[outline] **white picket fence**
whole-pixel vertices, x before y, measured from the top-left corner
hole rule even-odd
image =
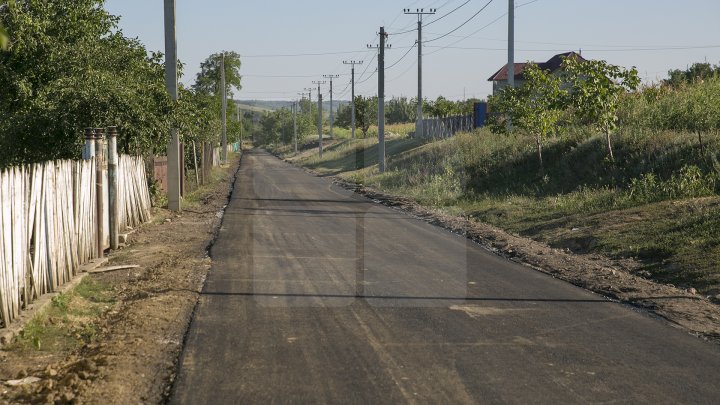
[[[80,266],[97,257],[97,243],[99,236],[104,242],[105,246],[109,248],[108,227],[108,198],[107,187],[103,188],[102,203],[104,208],[102,235],[98,230],[95,159],[79,161],[57,161],[7,169],[0,173],[0,321],[4,327],[18,317],[20,310],[45,293],[52,292],[78,274]],[[119,229],[137,225],[149,219],[151,205],[143,160],[137,157],[121,156],[118,166],[118,201]],[[108,178],[105,170],[103,177]]]

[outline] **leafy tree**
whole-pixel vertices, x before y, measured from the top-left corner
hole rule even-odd
[[[511,119],[515,128],[526,132],[534,137],[541,171],[543,170],[543,140],[557,130],[559,120],[563,113],[565,96],[561,88],[561,79],[547,71],[543,70],[534,64],[530,64],[524,69],[525,83],[519,87],[505,87],[496,95],[490,98],[491,109],[502,114]],[[496,123],[495,129],[506,129],[505,125]]]
[[[337,111],[334,122],[336,126],[347,128],[351,128],[352,124],[352,105],[350,102],[349,104],[340,106]]]
[[[716,65],[714,66],[708,63],[694,63],[692,66],[685,70],[678,70],[680,69],[670,70],[668,73],[669,78],[664,82],[667,84],[673,86],[678,86],[686,83],[690,83],[711,78],[720,75],[720,66]]]
[[[9,37],[8,37],[6,29],[0,23],[0,50],[5,50],[8,48],[9,42]]]
[[[0,125],[0,150],[6,151],[0,157],[0,166],[61,158],[76,158],[81,152],[84,127],[120,126],[120,147],[127,152],[149,153],[164,146],[172,105],[165,89],[163,65],[159,54],[150,55],[139,41],[125,37],[117,27],[118,18],[103,10],[101,0],[17,0],[0,7],[0,22],[13,38],[13,45],[0,55],[0,108],[6,115]]]
[[[377,124],[377,97],[371,97],[355,96],[356,114],[356,124],[363,134],[363,138],[366,138],[369,127],[373,124]]]
[[[618,112],[621,96],[628,91],[637,89],[640,83],[637,70],[633,68],[627,70],[600,60],[581,61],[576,58],[565,58],[564,63],[564,79],[570,86],[568,91],[569,101],[581,118],[592,124],[600,131],[606,135],[607,147],[610,160],[614,161],[611,137],[612,132],[617,128]]]
[[[239,90],[242,88],[240,71],[241,65],[240,55],[235,52],[223,52],[210,55],[205,61],[201,63],[201,71],[197,74],[196,81],[193,87],[195,91],[205,94],[216,95],[220,93],[219,86],[221,79],[221,70],[220,70],[223,53],[225,56],[225,69],[226,91],[227,96],[231,98],[232,96],[231,88],[234,87]]]
[[[440,95],[436,100],[430,102],[424,99],[424,111],[431,116],[445,117],[450,116],[465,115],[469,115],[473,113],[473,107],[475,102],[480,100],[474,99],[470,99],[463,101],[451,101]]]
[[[399,97],[397,98],[393,98],[386,104],[386,119],[388,124],[407,123],[415,121],[417,113],[416,108],[416,104],[405,97]]]

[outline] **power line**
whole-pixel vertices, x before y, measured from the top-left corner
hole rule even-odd
[[[464,22],[459,26],[445,34],[439,37],[429,40],[423,41],[427,43],[435,41],[443,38],[457,31],[476,17],[490,5],[494,0],[489,0],[482,8],[467,20]]]
[[[242,74],[244,75],[240,75],[244,78],[302,78],[317,77],[317,75],[277,75],[247,74]],[[341,74],[341,76],[345,76],[343,75]]]
[[[709,49],[720,48],[720,45],[701,45],[699,46],[680,46],[658,47],[647,47],[612,49],[613,48],[599,49],[583,49],[583,51],[594,52],[617,52],[640,51],[659,51],[678,50]],[[470,47],[441,46],[427,46],[430,48],[439,48],[436,52],[443,49],[479,50],[488,51],[506,51],[507,48]],[[518,51],[529,52],[563,52],[568,50],[566,49],[518,49]]]
[[[447,47],[449,47],[463,41],[468,38],[480,32],[494,24],[502,19],[508,15],[506,11],[505,13],[493,20],[489,23],[475,31],[469,34],[454,42],[450,43]],[[525,3],[516,6],[515,9],[520,8],[539,1],[540,0],[532,0]],[[436,53],[445,48],[442,48],[428,54],[429,55]],[[444,36],[448,36],[447,34]]]
[[[397,76],[391,79],[387,80],[387,82],[392,82],[400,78],[406,74],[416,65],[417,65],[417,60],[414,60],[413,63],[408,66],[408,68]]]
[[[241,57],[246,58],[262,58],[285,57],[291,57],[314,56],[336,55],[347,54],[354,54],[367,52],[357,50],[351,51],[346,51],[320,52],[306,53],[284,54],[268,54],[246,55],[241,55]]]
[[[372,63],[375,59],[377,57],[377,53],[375,52],[373,52],[374,54],[370,61],[368,63],[363,71],[358,78],[359,81],[365,74],[369,68],[372,64]],[[360,83],[362,83],[361,81]]]
[[[463,3],[454,9],[447,13],[431,21],[424,25],[424,27],[426,27],[436,22],[441,20],[446,17],[450,15],[464,6],[468,4],[471,0],[468,0]],[[444,3],[447,4],[447,3],[448,2]]]
[[[377,69],[375,69],[368,77],[361,81],[356,82],[356,86],[357,85],[364,83],[370,79],[377,73]]]
[[[402,61],[414,48],[416,44],[412,46],[411,46],[403,56],[395,62],[386,68],[387,69],[385,70],[390,69]]]

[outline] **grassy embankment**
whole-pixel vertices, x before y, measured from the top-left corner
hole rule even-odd
[[[341,140],[327,146],[322,160],[309,150],[296,157],[297,163],[323,174],[332,175],[394,194],[411,198],[422,204],[489,223],[510,231],[580,253],[597,252],[617,257],[632,257],[643,263],[643,270],[659,281],[698,289],[703,294],[720,294],[720,168],[714,154],[720,146],[719,134],[705,135],[703,148],[698,147],[697,134],[672,132],[624,131],[615,136],[616,164],[607,160],[603,137],[584,130],[567,131],[566,135],[549,140],[545,149],[545,169],[541,176],[533,143],[528,137],[497,135],[483,129],[470,134],[461,134],[451,139],[428,143],[399,136],[389,136],[387,143],[387,171],[382,175],[377,170],[377,140]]]

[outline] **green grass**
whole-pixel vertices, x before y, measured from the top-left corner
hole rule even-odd
[[[198,187],[195,183],[194,172],[191,179],[186,179],[186,185],[187,189],[182,201],[182,208],[193,208],[203,204],[203,200],[217,185],[221,181],[228,176],[229,170],[233,170],[226,167],[217,166],[212,168],[211,173],[209,177],[204,184]],[[233,162],[237,154],[232,152],[228,154],[228,162]]]
[[[461,134],[451,139],[425,143],[400,136],[389,138],[386,144],[387,170],[382,174],[377,171],[377,143],[375,139],[338,142],[327,148],[322,160],[314,154],[299,158],[297,162],[322,174],[333,175],[395,194],[411,198],[425,205],[441,208],[450,213],[465,215],[544,242],[556,247],[565,247],[579,253],[598,252],[619,258],[630,257],[637,259],[656,280],[697,289],[708,294],[720,294],[720,167],[716,151],[720,150],[720,135],[706,133],[704,149],[698,147],[696,134],[672,132],[624,131],[614,136],[616,163],[607,160],[603,137],[584,129],[577,129],[547,141],[544,152],[546,165],[541,172],[532,140],[522,135],[496,135],[483,130],[470,134]]]
[[[92,342],[98,333],[97,320],[115,303],[115,293],[111,286],[86,277],[80,284],[71,291],[53,297],[51,304],[46,310],[35,315],[27,324],[12,347],[21,350],[35,350],[53,352],[68,352],[76,349],[85,344]]]

